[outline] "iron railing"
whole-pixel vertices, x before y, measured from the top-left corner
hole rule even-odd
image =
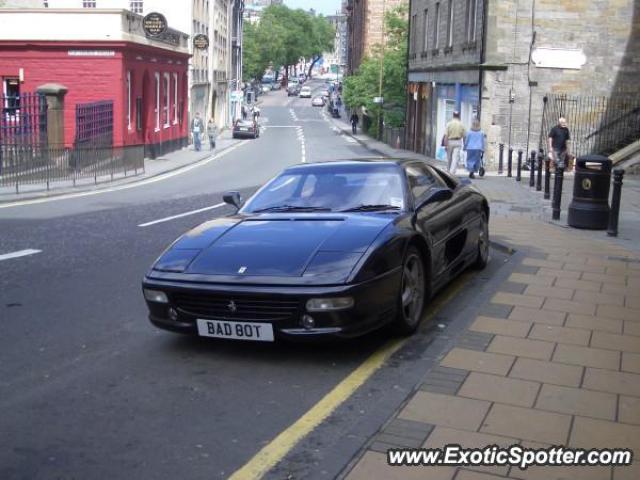
[[[24,93],[20,95],[0,95],[0,144],[20,147],[29,146],[37,148],[47,145],[47,104],[44,95],[29,93]]]
[[[589,96],[574,97],[554,94],[545,96],[539,148],[547,149],[547,142],[548,134],[552,127],[557,124],[559,117],[566,117],[572,140],[571,147],[572,153],[577,156],[589,154],[601,154],[607,156],[639,139],[640,139],[640,98],[636,96],[588,97]]]
[[[97,183],[113,180],[117,177],[136,175],[144,171],[144,145],[137,145],[118,147],[94,147],[90,146],[78,148],[35,148],[31,146],[0,145],[0,187],[14,187],[18,193],[21,185],[33,185],[40,184],[49,189],[52,182],[67,182],[74,187],[79,182],[85,183],[90,182]]]

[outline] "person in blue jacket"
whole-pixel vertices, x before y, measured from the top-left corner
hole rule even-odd
[[[481,165],[481,161],[485,148],[485,136],[480,127],[480,123],[478,119],[474,118],[471,129],[464,138],[464,149],[467,155],[467,168],[469,172],[469,178],[475,178],[475,174],[479,169]]]

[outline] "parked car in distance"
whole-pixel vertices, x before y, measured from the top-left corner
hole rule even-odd
[[[298,96],[299,92],[300,94],[301,87],[297,84],[290,84],[287,89],[287,95],[290,96]]]
[[[312,95],[310,87],[306,86],[303,86],[300,91],[299,96],[301,98],[311,98]]]
[[[330,95],[328,90],[327,89],[323,89],[320,93],[321,96],[325,98],[328,98]]]
[[[256,139],[259,137],[260,133],[259,125],[255,122],[251,120],[238,120],[234,126],[232,134],[233,138],[251,138]]]
[[[325,100],[324,98],[320,96],[317,96],[312,99],[312,106],[314,106],[323,107],[325,104]]]

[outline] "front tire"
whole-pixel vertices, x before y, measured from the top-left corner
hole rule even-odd
[[[410,335],[416,331],[421,321],[425,303],[426,293],[426,280],[425,269],[422,255],[416,247],[411,246],[406,253],[402,268],[402,277],[398,301],[398,309],[396,318],[393,325],[396,332],[402,335]]]
[[[477,256],[474,265],[475,269],[484,269],[487,265],[489,261],[489,245],[490,247],[489,236],[488,223],[487,216],[484,211],[481,216],[481,224],[479,230],[480,230],[478,239],[477,250]]]

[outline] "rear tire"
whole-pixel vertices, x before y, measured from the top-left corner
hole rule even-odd
[[[489,261],[489,234],[487,216],[484,211],[481,216],[481,222],[479,235],[478,239],[477,250],[477,255],[476,259],[474,263],[474,268],[479,269],[484,269],[487,265]]]
[[[402,268],[402,278],[398,298],[397,313],[393,325],[395,332],[401,335],[411,335],[416,331],[420,323],[424,309],[427,294],[426,283],[426,277],[422,254],[416,247],[410,246],[406,253]]]

